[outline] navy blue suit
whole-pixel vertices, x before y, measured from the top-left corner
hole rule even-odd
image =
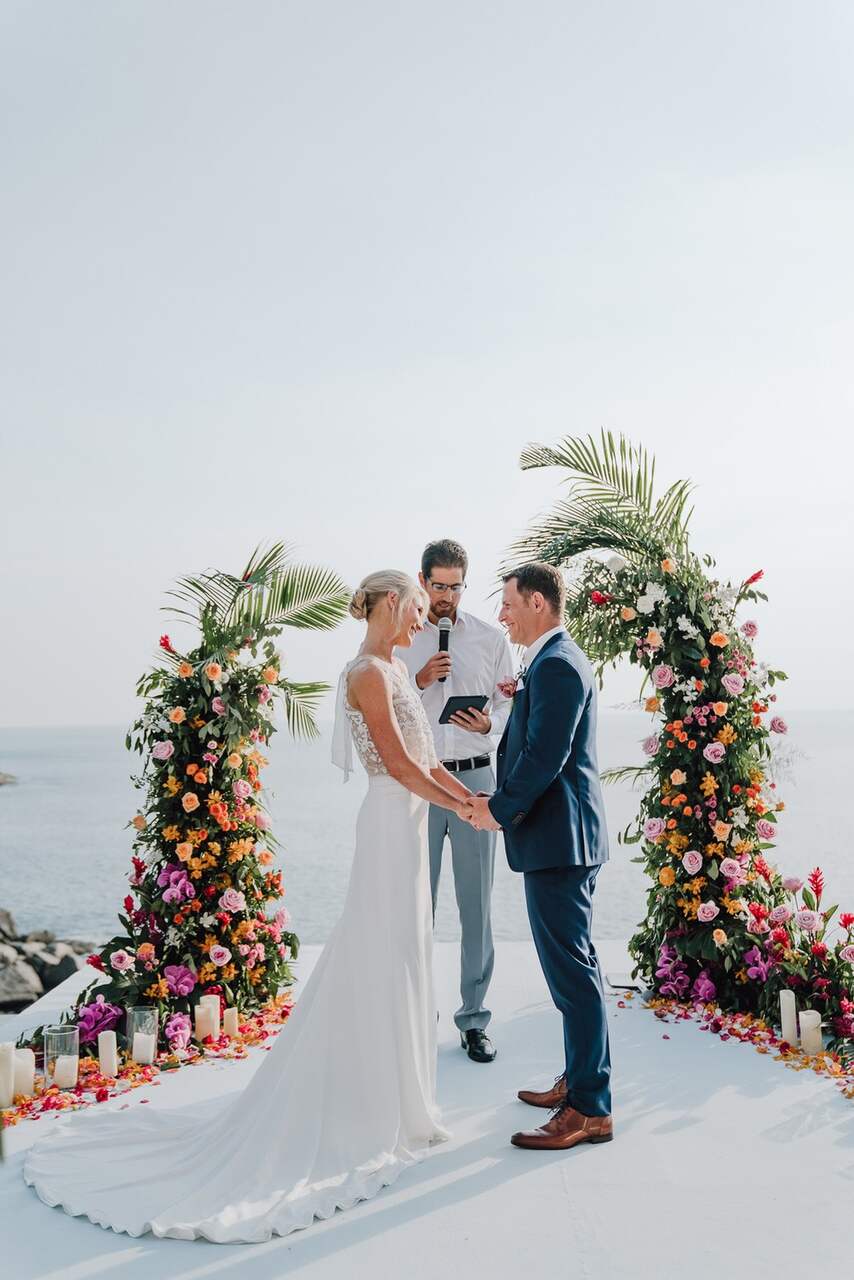
[[[596,693],[592,670],[584,654],[564,631],[550,638],[534,658],[514,699],[513,709],[497,752],[497,789],[489,801],[489,809],[502,827],[510,868],[524,874],[527,907],[536,949],[555,1005],[563,1015],[568,1101],[584,1115],[610,1115],[610,1060],[605,999],[600,969],[591,937],[593,892],[599,869],[610,856],[596,750]]]

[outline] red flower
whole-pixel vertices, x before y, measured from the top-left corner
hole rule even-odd
[[[126,912],[130,913],[134,908],[134,900],[131,895],[127,895],[123,901],[123,905]]]
[[[593,590],[590,597],[593,604],[597,606],[603,606],[610,602],[613,598],[610,594],[601,592],[597,590]]]
[[[161,648],[170,653],[174,653],[175,651],[168,635],[162,635],[159,640],[159,644]]]
[[[104,1102],[108,1100],[110,1095],[109,1092],[109,1088],[104,1087],[96,1089],[95,1096],[97,1102]]]
[[[783,945],[788,945],[789,939],[787,932],[784,928],[777,928],[772,931],[772,938],[774,942]]]
[[[760,580],[764,575],[764,570],[759,570],[745,580],[743,585],[748,586]]]
[[[820,868],[816,867],[810,874],[808,878],[808,883],[815,893],[817,902],[820,902],[824,886],[823,874]]]
[[[854,913],[842,913],[839,919],[840,927],[847,929],[854,925]]]
[[[770,913],[770,909],[763,904],[756,902],[750,902],[748,905],[749,910],[756,920],[760,920],[765,919]]]
[[[754,860],[753,866],[756,872],[764,877],[770,885],[772,877],[772,873],[770,868],[765,859],[761,856],[757,856]]]
[[[102,972],[105,971],[103,962],[99,956],[95,954],[87,956],[87,964]]]
[[[828,949],[826,945],[822,942],[817,942],[811,945],[811,954],[819,959],[823,959],[826,957]]]

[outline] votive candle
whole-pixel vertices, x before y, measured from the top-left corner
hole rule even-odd
[[[199,1004],[209,1008],[211,1012],[212,1029],[210,1034],[217,1040],[220,1034],[220,997],[215,994],[201,997]]]
[[[785,989],[780,992],[780,1011],[782,1039],[795,1048],[798,1044],[798,1025],[795,993],[791,990]]]
[[[99,1068],[102,1075],[115,1078],[118,1074],[118,1064],[117,1039],[115,1031],[106,1030],[99,1033],[98,1038]]]
[[[32,1097],[35,1090],[35,1052],[29,1048],[20,1048],[15,1051],[13,1092],[15,1096]]]
[[[0,1108],[7,1108],[12,1106],[14,1091],[15,1047],[12,1042],[0,1044]]]
[[[213,1036],[214,1028],[214,1016],[210,1006],[199,1002],[196,1006],[194,1012],[194,1031],[196,1040],[200,1042],[204,1041],[208,1036]]]
[[[53,1074],[52,1083],[61,1089],[70,1089],[76,1087],[77,1081],[79,1059],[78,1055],[61,1055],[56,1058]]]
[[[229,1007],[224,1011],[223,1026],[224,1033],[230,1037],[236,1037],[239,1033],[239,1015],[237,1007]]]
[[[821,1053],[823,1049],[823,1044],[821,1028],[821,1014],[815,1010],[807,1009],[800,1012],[801,1049],[804,1053],[811,1056]]]
[[[154,1062],[156,1036],[140,1031],[136,1031],[133,1036],[132,1051],[132,1058],[137,1064],[146,1065]]]

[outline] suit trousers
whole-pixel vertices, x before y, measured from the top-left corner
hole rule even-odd
[[[492,1013],[483,1005],[494,967],[494,949],[491,924],[491,900],[497,832],[477,831],[451,811],[430,804],[428,824],[429,857],[434,919],[439,885],[445,839],[450,838],[455,891],[461,926],[461,1005],[453,1017],[460,1031],[486,1028]],[[495,790],[495,778],[491,765],[456,775],[469,790],[491,792]]]
[[[524,876],[527,907],[537,953],[554,1003],[563,1016],[568,1102],[578,1111],[587,1116],[611,1115],[610,1073],[611,1069],[606,1005],[601,971],[591,937],[593,892],[600,865],[552,868],[528,872]]]

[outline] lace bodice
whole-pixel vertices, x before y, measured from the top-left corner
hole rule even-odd
[[[363,664],[374,663],[390,678],[393,709],[408,753],[426,770],[434,769],[438,763],[431,730],[421,702],[413,688],[405,665],[396,657],[391,664],[371,655],[363,655],[350,662],[346,669],[345,694],[344,704],[357,754],[368,775],[387,775],[388,771],[377,750],[361,712],[350,705],[346,690],[350,674]]]

